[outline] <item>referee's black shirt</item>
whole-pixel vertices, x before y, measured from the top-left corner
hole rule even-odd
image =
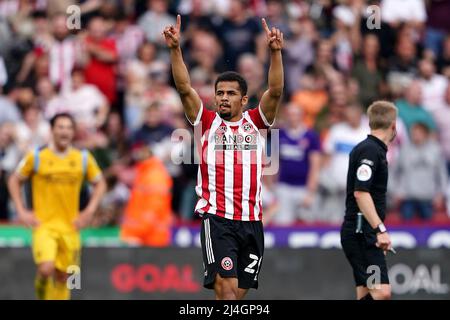
[[[376,210],[381,220],[384,221],[386,209],[386,196],[388,176],[388,169],[386,157],[387,148],[386,144],[376,137],[369,134],[367,138],[354,147],[350,154],[349,163],[349,167],[347,177],[347,187],[346,206],[345,221],[351,221],[356,220],[357,213],[361,212],[354,196],[354,191],[364,191],[369,192],[374,202]]]

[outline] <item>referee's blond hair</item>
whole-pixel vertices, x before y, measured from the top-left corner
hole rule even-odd
[[[371,130],[383,129],[383,130],[387,129],[396,121],[397,113],[397,108],[392,102],[381,100],[372,103],[367,110],[367,114],[369,118],[369,125]]]

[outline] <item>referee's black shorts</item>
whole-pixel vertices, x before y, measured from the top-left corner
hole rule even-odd
[[[370,287],[370,285],[375,285],[374,280],[379,280],[379,284],[389,284],[388,273],[384,251],[376,246],[376,234],[372,229],[368,223],[364,221],[362,227],[363,233],[356,233],[356,221],[344,221],[341,230],[341,241],[342,247],[347,259],[352,266],[354,279],[357,286]],[[375,274],[375,270],[379,271],[379,277]]]
[[[224,278],[233,277],[238,279],[238,287],[245,289],[253,288],[257,289],[258,285],[258,276],[260,271],[264,250],[264,239],[263,226],[261,221],[237,221],[224,218],[210,214],[204,214],[202,220],[201,234],[200,234],[205,272],[204,277],[204,287],[210,289],[214,289],[214,283],[217,273]]]

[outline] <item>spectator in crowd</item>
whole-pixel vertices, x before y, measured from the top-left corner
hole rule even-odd
[[[36,96],[35,96],[33,88],[26,86],[22,87],[19,87],[15,88],[13,92],[10,93],[10,97],[15,100],[16,103],[19,111],[22,113],[25,110],[30,106],[36,103]]]
[[[107,190],[105,194],[102,198],[100,202],[99,207],[92,220],[91,225],[92,227],[97,228],[108,226],[115,226],[120,225],[123,216],[123,212],[130,196],[130,191],[128,187],[124,184],[119,182],[118,181],[116,176],[107,176],[106,179],[107,186]]]
[[[0,221],[4,220],[8,220],[10,218],[9,195],[7,187],[7,181],[9,174],[13,172],[17,164],[20,159],[20,152],[17,145],[15,141],[15,132],[13,123],[4,123],[0,125]]]
[[[34,88],[39,80],[39,79],[44,78],[49,76],[49,57],[47,53],[40,51],[36,51],[38,52],[33,52],[27,55],[24,60],[21,68],[19,72],[16,77],[16,83],[23,87],[30,87]]]
[[[273,219],[279,211],[279,200],[277,196],[277,185],[276,176],[272,175],[263,175],[262,180],[261,198],[264,215],[262,220],[264,225],[268,225],[273,223]]]
[[[230,5],[227,17],[219,26],[217,29],[218,38],[223,41],[222,46],[224,50],[224,58],[227,70],[236,70],[238,58],[241,54],[248,53],[254,53],[261,61],[265,61],[266,53],[264,39],[261,28],[257,20],[250,16],[247,9],[248,0],[230,0]]]
[[[388,62],[388,68],[387,79],[389,87],[394,97],[399,95],[404,85],[411,81],[417,73],[417,68],[416,47],[413,41],[410,37],[405,36],[397,38],[395,49],[395,55],[391,56]]]
[[[406,144],[402,147],[396,167],[396,175],[398,179],[396,191],[402,217],[406,220],[411,220],[417,212],[423,220],[431,220],[433,213],[433,209],[439,209],[443,208],[448,176],[445,167],[445,161],[442,155],[440,147],[434,140],[430,138],[430,129],[426,123],[416,122],[411,125],[411,143]]]
[[[150,84],[149,89],[145,92],[143,97],[148,105],[158,101],[159,104],[163,122],[168,125],[174,127],[183,127],[185,117],[182,108],[181,100],[173,87],[169,85],[169,70],[167,64],[160,61],[152,66],[149,74]]]
[[[65,111],[71,113],[74,117],[77,123],[78,129],[83,128],[89,133],[93,133],[105,123],[109,110],[108,100],[96,86],[91,84],[86,83],[85,77],[83,69],[75,68],[71,74],[71,90],[67,91],[62,97],[64,102],[60,103],[49,104],[46,113],[46,118],[50,118],[55,114]]]
[[[212,79],[211,75],[206,72],[202,67],[196,67],[190,70],[190,75],[192,88],[199,94],[199,96],[206,107],[213,106],[214,104],[214,87],[212,84]]]
[[[438,140],[442,149],[443,153],[446,163],[449,181],[446,194],[447,202],[447,211],[450,218],[450,120],[450,83],[447,87],[445,94],[445,105],[438,109],[434,111],[433,115],[438,127]]]
[[[445,38],[443,42],[443,45],[442,54],[438,57],[437,64],[438,71],[443,75],[450,79],[450,32]]]
[[[353,10],[349,5],[340,4],[333,9],[333,13],[335,28],[335,32],[332,34],[331,39],[335,48],[335,60],[339,70],[347,74],[350,72],[353,65],[353,52],[359,50],[361,40],[360,29],[359,31],[361,11],[357,10]]]
[[[110,112],[104,125],[94,132],[87,134],[85,126],[77,130],[78,137],[77,145],[89,149],[106,177],[117,175],[115,164],[127,164],[131,158],[128,154],[128,145],[129,141],[128,136],[118,112]],[[115,185],[110,185],[108,191],[110,191]],[[108,183],[112,183],[116,179],[110,179]]]
[[[264,68],[262,64],[255,55],[251,54],[244,54],[239,57],[238,62],[238,71],[246,80],[248,84],[248,92],[247,90],[248,101],[247,106],[250,108],[256,108],[265,90],[265,85]]]
[[[171,240],[171,226],[173,222],[171,207],[171,193],[172,181],[161,160],[151,154],[150,150],[146,144],[136,144],[133,148],[133,156],[136,161],[134,168],[134,177],[130,197],[126,206],[121,226],[120,237],[125,242],[134,245],[141,245],[159,247],[164,247],[169,245]]]
[[[132,141],[133,145],[143,143],[152,149],[152,154],[163,162],[174,182],[174,190],[176,190],[172,203],[174,212],[178,212],[180,203],[180,199],[182,190],[181,185],[182,181],[182,168],[178,165],[174,164],[171,157],[172,150],[178,146],[171,141],[171,135],[174,128],[166,123],[164,120],[164,104],[158,101],[150,103],[145,112],[145,121],[141,128],[133,135]]]
[[[172,132],[173,128],[164,123],[162,118],[161,105],[158,101],[148,105],[145,111],[144,123],[140,129],[135,132],[132,139],[134,144],[141,142],[144,143],[153,149],[154,149],[156,144],[161,143],[165,143],[169,139]]]
[[[348,104],[355,100],[355,96],[351,94],[350,87],[344,77],[337,73],[332,81],[328,81],[329,90],[329,103],[323,108],[320,111],[315,118],[314,127],[320,134],[322,142],[327,136],[331,127],[336,124],[345,121],[345,111]]]
[[[448,18],[448,12],[450,12],[450,1],[432,0],[427,0],[428,5],[427,12],[428,18],[426,22],[426,30],[425,35],[424,44],[427,49],[432,51],[434,58],[438,58],[442,50],[444,40],[446,33],[450,33],[450,21]]]
[[[209,75],[211,81],[215,78],[217,74],[224,71],[224,62],[222,59],[222,49],[218,40],[212,31],[198,30],[190,37],[190,49],[187,56],[187,62],[191,68],[200,68]]]
[[[54,86],[48,77],[43,77],[36,83],[37,104],[39,108],[45,114],[46,110],[54,110],[63,109],[64,102],[62,96],[57,93],[58,86]]]
[[[42,113],[38,106],[34,104],[26,108],[23,112],[23,119],[19,122],[15,123],[15,132],[16,142],[22,157],[28,151],[37,147],[40,147],[47,144],[50,140],[50,127],[48,122],[43,118]]]
[[[33,35],[34,29],[32,13],[33,13],[33,3],[30,1],[12,1],[16,4],[14,9],[7,13],[8,18],[10,23],[15,31],[20,37],[29,38]]]
[[[315,57],[311,65],[308,66],[305,71],[308,73],[323,74],[327,80],[336,77],[337,71],[335,65],[333,53],[334,48],[332,40],[327,39],[322,39],[317,43],[317,47]]]
[[[7,83],[8,79],[8,75],[5,64],[4,59],[0,54],[0,88],[1,88]]]
[[[2,88],[0,87],[0,124],[1,125],[8,122],[14,123],[20,120],[20,113],[16,104],[8,97],[2,94]]]
[[[139,18],[138,22],[138,26],[144,31],[147,41],[157,44],[158,51],[162,50],[163,42],[163,38],[161,37],[161,33],[165,26],[175,24],[175,18],[168,13],[168,0],[147,0],[147,11]]]
[[[122,115],[124,111],[124,98],[127,88],[128,64],[136,58],[137,51],[145,40],[145,35],[143,31],[139,26],[132,24],[129,17],[122,11],[117,11],[114,17],[112,38],[115,41],[117,50],[118,57],[117,72],[118,76],[117,81],[117,90],[118,97],[117,112],[118,110]]]
[[[427,16],[425,4],[425,0],[410,0],[406,1],[390,0],[381,0],[381,17],[383,20],[391,25],[391,27],[396,28],[402,23],[407,23],[413,25],[419,32],[423,29]]]
[[[58,14],[52,18],[52,32],[53,40],[48,49],[49,55],[49,77],[52,83],[63,91],[70,88],[71,72],[77,61],[80,57],[77,54],[77,45],[74,38],[70,34],[66,22],[67,18],[65,14]]]
[[[323,144],[323,148],[324,158],[319,180],[321,193],[320,206],[318,209],[319,216],[317,218],[322,221],[326,221],[332,223],[339,223],[343,220],[345,207],[345,203],[341,200],[345,198],[349,155],[352,149],[360,142],[366,138],[369,131],[368,121],[363,115],[362,109],[360,105],[353,103],[345,107],[345,122],[339,123],[332,126],[326,139]]]
[[[362,45],[361,56],[358,56],[352,70],[351,75],[359,84],[359,101],[366,109],[374,101],[378,99],[385,94],[386,89],[384,85],[383,72],[380,65],[381,59],[380,61],[379,51],[380,47],[378,38],[373,34],[368,34],[364,36]]]
[[[435,123],[431,114],[423,108],[422,104],[422,91],[420,82],[416,80],[410,82],[404,91],[404,98],[399,99],[395,103],[398,109],[398,114],[399,118],[403,121],[409,133],[413,123],[417,122],[421,122],[426,123],[428,128],[433,131],[435,131],[436,127]]]
[[[127,127],[133,131],[137,130],[141,124],[143,111],[147,103],[143,96],[146,91],[150,89],[150,71],[153,70],[155,63],[157,63],[156,56],[156,47],[153,43],[147,42],[142,43],[137,52],[137,57],[127,63],[126,72],[125,107],[124,114]]]
[[[186,118],[186,126],[182,129],[186,130],[181,133],[182,140],[180,143],[176,143],[172,151],[172,155],[178,155],[182,158],[181,169],[182,172],[179,179],[178,179],[181,186],[181,194],[179,208],[179,214],[181,221],[188,222],[200,218],[195,213],[195,206],[198,200],[198,197],[195,191],[198,175],[198,170],[199,156],[197,150],[195,149],[194,136],[194,132],[192,126],[188,123]],[[189,138],[183,134],[189,132]],[[175,136],[172,140],[176,140]]]
[[[108,164],[105,168],[109,167],[115,163],[125,162],[129,159],[128,150],[129,138],[128,134],[127,129],[124,125],[119,113],[115,112],[111,112],[108,116],[107,120],[104,126],[101,128],[103,133],[107,136],[108,140],[107,151]],[[104,170],[106,176],[108,174],[107,170]]]
[[[202,30],[212,30],[214,27],[212,20],[214,16],[212,15],[214,8],[217,4],[217,2],[197,0],[181,0],[179,4],[177,12],[181,13],[182,20],[186,22],[182,25],[182,31],[185,35],[186,39],[190,39],[197,31]]]
[[[279,134],[279,151],[280,167],[278,183],[276,187],[276,193],[279,205],[279,210],[271,220],[274,224],[281,225],[289,225],[300,220],[308,222],[313,222],[315,218],[313,213],[316,200],[316,194],[318,187],[318,178],[320,166],[320,143],[318,135],[311,129],[302,124],[302,112],[296,105],[290,104],[284,108],[285,116],[285,126],[282,127]]]
[[[326,88],[327,83],[324,74],[305,73],[301,80],[301,89],[293,93],[291,101],[302,110],[302,116],[301,118],[306,127],[311,128],[314,126],[317,116],[327,104],[328,100],[328,95]]]
[[[84,57],[83,58],[85,77],[87,83],[95,85],[106,97],[110,105],[113,105],[116,101],[117,97],[116,88],[116,77],[117,75],[115,66],[118,61],[118,54],[115,42],[113,39],[107,37],[105,21],[102,17],[94,17],[89,22],[88,29],[88,33],[82,44]]]
[[[290,35],[291,31],[289,26],[289,22],[286,15],[284,5],[282,1],[274,0],[266,0],[266,11],[265,18],[268,24],[273,27],[278,28],[284,35],[287,39]]]
[[[448,84],[445,93],[445,103],[442,107],[438,109],[433,112],[434,118],[437,124],[438,132],[438,140],[443,150],[444,155],[446,160],[449,174],[450,176],[450,114],[450,84]]]
[[[311,19],[305,18],[301,20],[294,19],[290,20],[291,38],[287,38],[286,41],[285,58],[284,56],[285,66],[286,88],[288,97],[301,88],[301,85],[299,79],[302,79],[303,74],[307,66],[312,64],[314,57],[314,44],[318,37],[318,34],[314,24]]]
[[[449,82],[447,78],[435,72],[435,66],[433,62],[427,59],[422,59],[419,63],[420,78],[419,79],[421,86],[422,99],[421,104],[427,111],[432,113],[436,109],[440,109],[445,103],[445,92]]]

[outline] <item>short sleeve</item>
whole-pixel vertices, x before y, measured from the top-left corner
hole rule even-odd
[[[86,177],[89,182],[95,182],[99,180],[101,176],[101,171],[95,159],[91,154],[92,153],[88,153],[87,160]]]
[[[258,108],[252,109],[248,111],[249,116],[258,129],[266,129],[270,128],[273,124],[273,122],[269,123],[262,111],[261,107],[259,104]]]
[[[204,107],[202,102],[197,117],[193,123],[190,120],[186,114],[186,117],[188,120],[194,127],[199,125],[201,122],[202,128],[202,134],[211,127],[212,124],[216,115],[216,113],[212,111],[205,108]]]
[[[355,160],[356,168],[355,176],[355,180],[354,191],[364,191],[369,192],[373,181],[378,164],[379,160],[377,154],[368,147],[360,151]]]
[[[30,152],[26,154],[26,155],[20,162],[18,166],[17,165],[16,173],[23,178],[28,178],[33,174],[34,160],[34,152]]]

